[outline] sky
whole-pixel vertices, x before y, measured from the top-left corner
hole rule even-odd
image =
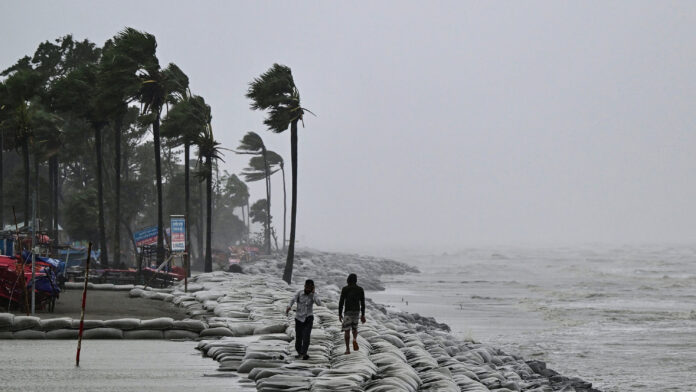
[[[130,1],[108,2],[80,1],[42,2],[0,2],[1,69],[32,53],[40,42],[69,34],[101,44],[127,26],[154,34],[158,41],[158,57],[163,65],[173,61],[189,76],[193,93],[203,96],[212,107],[214,135],[225,148],[234,149],[246,131],[257,131],[269,146],[290,161],[289,132],[274,135],[263,127],[263,113],[251,111],[245,93],[249,82],[277,62],[291,67],[303,104],[318,116],[307,116],[299,134],[298,246],[360,252],[400,249],[449,251],[479,245],[676,242],[691,243],[696,239],[696,115],[696,2],[608,1],[477,2],[461,1],[297,2],[247,1]],[[282,179],[273,178],[273,213],[278,232],[282,233]],[[249,159],[227,151],[223,168],[238,174]],[[260,183],[251,186],[253,200],[266,197]]]

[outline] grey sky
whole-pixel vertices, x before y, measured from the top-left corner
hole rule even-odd
[[[256,130],[289,161],[289,134],[274,135],[264,130],[261,113],[250,112],[244,94],[248,82],[276,61],[292,67],[304,104],[319,116],[306,118],[306,129],[301,129],[298,237],[301,245],[330,249],[429,248],[453,249],[477,244],[669,241],[690,242],[696,238],[696,132],[696,45],[696,3],[690,2],[342,2],[166,2],[13,2],[0,2],[1,67],[9,66],[21,56],[32,53],[39,42],[69,33],[101,44],[127,25],[157,35],[161,63],[175,62],[189,75],[194,93],[202,95],[212,105],[215,135],[227,148],[234,148],[246,130]],[[279,229],[282,222],[281,177],[274,179],[274,216]],[[227,154],[225,166],[230,172],[239,172],[248,158]],[[265,197],[260,187],[253,186],[253,198]]]

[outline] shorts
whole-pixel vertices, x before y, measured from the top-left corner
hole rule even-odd
[[[342,331],[357,330],[358,326],[358,323],[360,319],[360,311],[346,311],[343,316]]]

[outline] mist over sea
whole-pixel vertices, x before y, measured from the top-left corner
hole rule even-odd
[[[419,268],[422,273],[383,277],[388,290],[368,293],[372,299],[397,309],[435,317],[438,321],[447,323],[455,334],[495,345],[510,353],[521,354],[526,358],[546,361],[549,367],[567,376],[579,376],[604,391],[696,391],[696,246],[653,246],[614,247],[602,246],[543,249],[521,248],[483,248],[469,249],[453,254],[411,256],[397,258]]]

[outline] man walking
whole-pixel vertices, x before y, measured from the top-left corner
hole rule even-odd
[[[286,316],[297,301],[297,308],[295,316],[295,346],[297,353],[296,358],[301,358],[304,360],[310,359],[307,354],[309,345],[311,332],[313,325],[313,303],[322,306],[321,302],[315,294],[314,289],[315,289],[313,280],[309,279],[305,283],[304,289],[297,292],[292,298],[286,310]]]
[[[351,329],[353,336],[353,350],[358,352],[359,348],[357,341],[358,327],[358,319],[364,324],[366,322],[365,315],[365,300],[363,288],[357,285],[357,275],[352,273],[347,278],[348,285],[342,289],[338,307],[339,319],[341,321],[346,347],[345,354],[350,354],[350,335]],[[343,311],[345,304],[345,313]]]

